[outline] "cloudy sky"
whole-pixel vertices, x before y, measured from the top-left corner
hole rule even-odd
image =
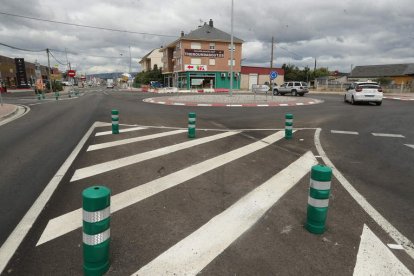
[[[140,71],[138,60],[152,49],[168,43],[176,39],[182,30],[187,33],[212,18],[215,27],[230,33],[231,0],[211,0],[207,1],[185,0],[74,0],[67,1],[45,0],[1,0],[0,11],[0,43],[31,50],[51,49],[54,56],[60,63],[66,63],[66,49],[69,62],[78,70],[89,73],[127,71],[129,66],[129,48],[132,56],[132,71]],[[327,67],[331,70],[349,72],[352,66],[374,64],[414,63],[414,15],[413,0],[346,0],[338,1],[316,0],[312,1],[306,0],[274,1],[264,0],[234,0],[234,35],[244,40],[243,49],[243,65],[269,66],[270,58],[271,37],[274,36],[276,41],[274,65],[278,67],[285,63],[313,68],[316,57],[318,67]],[[31,62],[36,60],[47,65],[46,52],[29,52],[16,50],[0,45],[0,55],[12,57],[22,57]],[[4,13],[55,21],[120,30],[126,30],[134,33],[118,32],[65,25],[6,15]],[[52,57],[51,66],[59,63]],[[66,69],[61,64],[59,69]]]

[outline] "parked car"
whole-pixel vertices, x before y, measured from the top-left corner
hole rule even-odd
[[[350,102],[351,104],[355,104],[361,102],[372,102],[378,105],[382,104],[383,95],[383,91],[381,87],[378,83],[374,82],[366,81],[368,82],[355,82],[350,85],[346,90],[344,97],[344,102]]]
[[[293,96],[298,96],[296,95],[303,96],[307,93],[309,92],[307,85],[305,82],[295,81],[289,81],[291,82],[286,82],[282,85],[279,87],[274,87],[273,90],[273,95],[281,95],[290,94]]]

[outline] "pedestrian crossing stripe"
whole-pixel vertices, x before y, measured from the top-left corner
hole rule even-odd
[[[196,275],[238,238],[255,224],[278,200],[308,173],[313,165],[317,164],[317,160],[312,153],[309,151],[287,167],[264,183],[259,186],[221,213],[213,218],[197,230],[170,248],[162,254],[133,274],[134,275]]]
[[[150,151],[106,162],[90,166],[80,169],[76,170],[73,176],[70,181],[71,182],[75,181],[96,175],[127,166],[141,162],[147,160],[158,157],[195,146],[210,142],[216,140],[232,136],[240,132],[230,131],[226,132],[185,142],[166,147],[160,148]]]
[[[151,181],[120,193],[111,197],[111,213],[114,213],[170,188],[174,187],[178,185],[203,174],[242,157],[267,147],[284,138],[284,131],[279,131],[255,142],[196,164],[157,179]],[[82,225],[82,209],[80,208],[50,220],[37,243],[37,246],[59,237],[81,227]]]
[[[104,143],[96,144],[92,145],[88,147],[87,151],[92,151],[111,147],[123,145],[131,143],[149,140],[168,136],[183,133],[188,131],[186,130],[173,130],[175,131],[171,131],[159,133],[148,135],[137,137],[119,140]]]
[[[130,127],[132,128],[120,129],[119,132],[122,133],[128,132],[142,130],[147,128],[145,127]],[[97,136],[112,135],[112,130],[110,131],[109,131],[98,132],[94,135]]]

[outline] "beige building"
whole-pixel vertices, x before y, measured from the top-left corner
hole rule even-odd
[[[243,40],[233,36],[234,51],[233,60],[233,77],[230,76],[231,54],[231,35],[214,27],[212,19],[210,21],[187,34],[181,33],[180,38],[167,45],[163,50],[163,63],[164,85],[188,89],[193,88],[220,88],[229,89],[231,80],[234,89],[240,89],[240,81],[242,46]]]
[[[139,63],[140,64],[143,71],[149,71],[153,69],[155,64],[157,67],[158,68],[162,68],[163,66],[162,59],[163,55],[162,48],[158,48],[153,50],[144,56]]]
[[[277,77],[272,82],[280,86],[284,83],[284,70],[281,68],[275,68],[271,69],[268,67],[243,66],[242,66],[241,69],[241,85],[240,89],[245,90],[251,90],[253,84],[263,84],[270,82],[270,72],[274,70],[277,74]]]

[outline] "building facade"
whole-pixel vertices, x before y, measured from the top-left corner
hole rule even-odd
[[[18,74],[16,66],[16,59],[4,56],[0,56],[0,82],[8,88],[19,88]],[[36,65],[32,63],[24,61],[27,84],[31,86],[35,84],[36,80],[36,73],[35,69]],[[46,80],[48,78],[47,67],[40,65],[39,68],[42,78],[42,79]]]
[[[410,85],[410,86],[414,84],[414,63],[409,63],[407,64],[394,64],[374,65],[356,66],[352,71],[348,79],[351,81],[364,81],[370,79],[387,78],[391,79],[393,84],[402,85]]]
[[[272,82],[278,85],[282,85],[284,82],[284,77],[285,71],[281,68],[273,68],[271,69],[268,67],[243,66],[241,68],[241,90],[252,90],[252,84],[261,84],[270,83],[270,72],[274,70],[277,74],[277,77]]]
[[[242,40],[233,36],[234,51],[233,49],[233,77],[230,76],[231,42],[231,35],[214,27],[212,19],[208,23],[204,23],[204,25],[186,35],[182,32],[180,38],[163,48],[163,65],[164,85],[170,87],[177,87],[181,89],[206,88],[222,88],[226,89],[230,88],[230,81],[233,81],[233,89],[240,89],[241,72]]]
[[[139,63],[140,63],[142,71],[149,71],[153,69],[156,64],[157,68],[161,68],[163,67],[162,56],[163,58],[163,53],[162,48],[158,48],[153,50],[144,56]]]

